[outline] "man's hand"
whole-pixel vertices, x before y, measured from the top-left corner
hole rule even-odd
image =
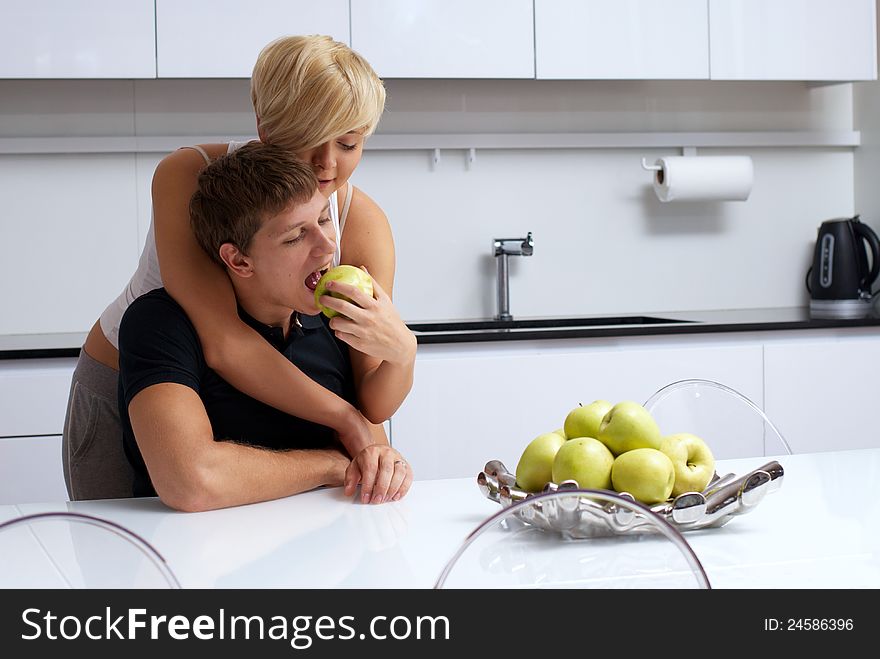
[[[366,504],[371,503],[377,504],[389,501],[396,501],[406,495],[412,483],[413,478],[412,469],[400,453],[388,445],[372,444],[364,449],[354,457],[345,473],[344,491],[347,496],[353,495],[359,482],[361,486],[361,501]]]

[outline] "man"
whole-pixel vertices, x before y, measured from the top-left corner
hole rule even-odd
[[[135,471],[134,496],[159,496],[168,506],[185,511],[200,511],[274,499],[319,487],[344,485],[347,496],[354,493],[357,483],[374,494],[373,501],[395,500],[407,494],[413,475],[401,455],[387,444],[384,434],[352,459],[330,429],[281,412],[239,392],[207,367],[197,334],[182,308],[161,288],[135,299],[124,315],[119,334],[120,361],[119,400],[125,452]],[[313,292],[319,276],[333,264],[336,236],[325,199],[310,168],[282,149],[253,142],[213,162],[203,172],[191,204],[192,231],[203,248],[225,268],[234,286],[240,317],[311,378],[356,406],[356,396],[347,345],[336,338],[316,305]]]

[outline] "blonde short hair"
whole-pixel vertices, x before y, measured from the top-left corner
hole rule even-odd
[[[260,125],[261,137],[267,141],[295,152],[309,150],[349,132],[356,131],[368,136],[375,130],[385,105],[385,89],[382,81],[365,59],[344,44],[322,35],[281,37],[264,47],[257,59],[251,79],[251,97]]]

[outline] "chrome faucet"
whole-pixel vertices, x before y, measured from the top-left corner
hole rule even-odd
[[[493,253],[496,259],[497,269],[497,302],[498,312],[494,319],[505,321],[513,320],[509,307],[509,289],[508,256],[532,256],[534,247],[532,233],[528,232],[526,238],[499,238],[493,239]]]

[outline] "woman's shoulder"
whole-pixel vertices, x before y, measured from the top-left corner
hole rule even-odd
[[[394,250],[393,236],[388,218],[378,203],[361,190],[355,186],[348,216],[342,238],[342,262],[359,265],[365,265],[372,274],[393,272]],[[391,275],[382,282],[386,289],[390,289],[390,281]]]
[[[227,153],[228,147],[227,143],[211,144],[188,145],[180,147],[163,157],[158,166],[156,171],[185,171],[193,169],[200,169],[206,165],[206,158],[213,160]]]
[[[226,153],[227,144],[201,144],[197,148],[181,147],[163,157],[155,169],[152,179],[153,194],[166,194],[181,190],[188,195],[192,194],[197,176],[206,165],[206,155],[208,160],[212,160]]]
[[[370,227],[388,225],[388,220],[386,214],[376,201],[374,200],[362,190],[348,182],[352,189],[352,197],[347,222],[351,222],[352,226],[357,226],[362,230],[369,230]]]

